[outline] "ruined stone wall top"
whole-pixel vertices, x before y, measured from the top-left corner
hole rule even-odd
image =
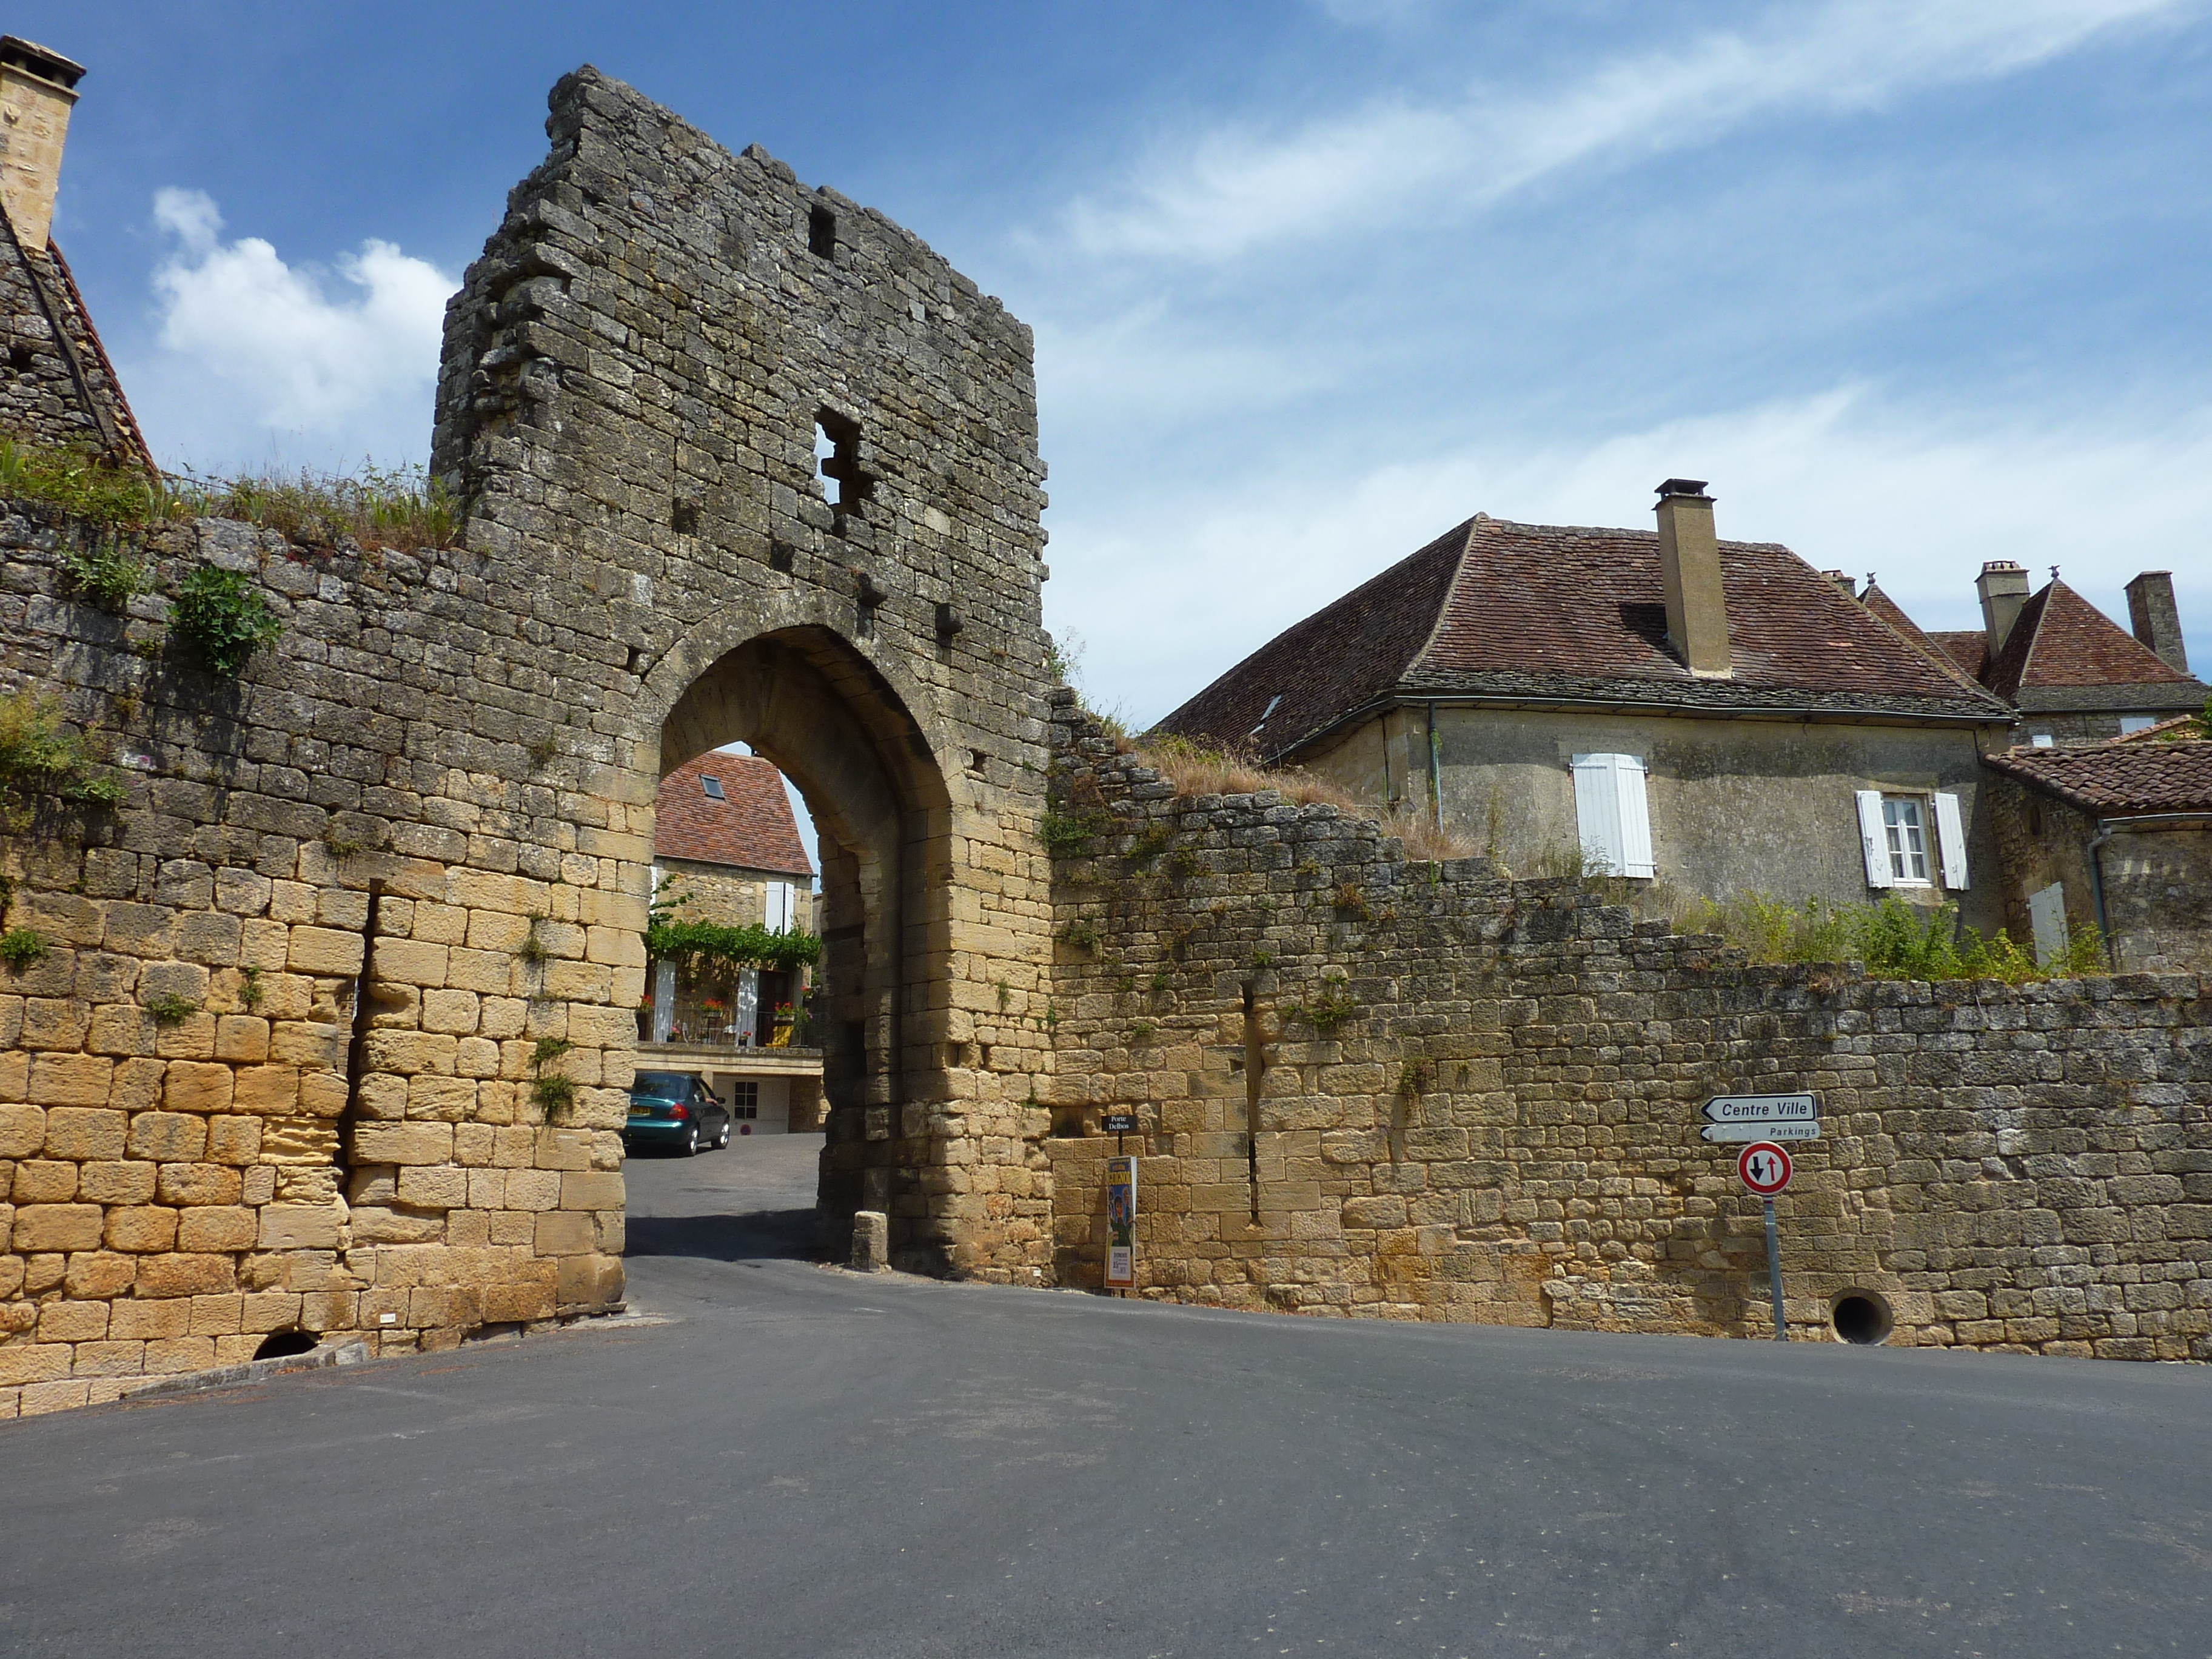
[[[433,467],[470,506],[471,545],[512,560],[552,592],[563,622],[603,633],[611,692],[626,671],[647,673],[686,629],[737,587],[796,605],[835,627],[875,661],[941,659],[940,688],[966,708],[958,725],[983,740],[1042,739],[1041,485],[1030,331],[906,230],[830,191],[803,188],[789,168],[756,148],[737,155],[628,88],[586,68],[554,88],[548,160],[513,191],[506,218],[449,308]],[[817,420],[849,445],[842,511],[816,474]]]

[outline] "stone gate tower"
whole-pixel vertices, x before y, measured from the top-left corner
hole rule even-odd
[[[468,806],[469,862],[492,875],[596,877],[573,992],[624,1011],[639,1000],[655,784],[704,749],[744,739],[797,781],[820,826],[825,887],[826,1083],[830,1109],[823,1194],[833,1212],[888,1209],[896,1261],[1005,1278],[1048,1265],[1037,1076],[1048,1068],[1048,873],[1036,838],[1044,780],[1042,486],[1030,331],[907,231],[828,190],[811,190],[757,147],[735,155],[630,89],[586,68],[554,88],[548,159],[524,181],[449,310],[432,465],[468,513],[471,597],[529,618],[497,708],[477,713],[483,739],[530,721],[553,726],[545,767]],[[591,1111],[615,1128],[628,1072],[614,1022]]]

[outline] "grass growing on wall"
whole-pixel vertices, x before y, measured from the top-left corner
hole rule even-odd
[[[2001,929],[1990,939],[1959,923],[1957,905],[1913,906],[1890,894],[1878,902],[1837,905],[1812,896],[1796,903],[1754,892],[1717,902],[1664,882],[1621,878],[1589,863],[1578,847],[1569,844],[1540,853],[1525,873],[1534,878],[1568,879],[1644,919],[1664,919],[1676,933],[1715,934],[1742,951],[1754,966],[1862,962],[1871,978],[1933,981],[1993,979],[2015,985],[2109,973],[2103,937],[2094,926],[2070,933],[2066,948],[2045,965]]]
[[[1361,800],[1334,782],[1303,769],[1271,769],[1224,748],[1175,735],[1151,734],[1139,742],[1136,758],[1156,769],[1180,796],[1247,794],[1274,790],[1292,805],[1329,805],[1345,812],[1372,818],[1402,842],[1408,857],[1419,860],[1453,860],[1477,856],[1481,849],[1448,826],[1439,829],[1425,811],[1402,809],[1395,813]]]
[[[458,506],[422,466],[384,467],[366,460],[355,472],[266,472],[226,477],[185,473],[154,473],[111,464],[83,450],[0,436],[0,499],[44,501],[75,516],[112,529],[133,529],[202,517],[235,520],[276,531],[301,546],[331,546],[343,540],[401,550],[451,546],[461,529]]]

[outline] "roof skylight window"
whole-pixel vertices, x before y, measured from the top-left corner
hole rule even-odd
[[[726,799],[721,781],[716,776],[702,775],[701,780],[705,795],[709,799],[722,802]]]

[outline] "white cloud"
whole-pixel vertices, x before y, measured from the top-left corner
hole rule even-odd
[[[153,215],[169,246],[152,277],[159,326],[152,360],[131,366],[125,380],[161,458],[217,469],[249,465],[276,457],[286,462],[347,465],[368,454],[386,463],[426,457],[445,304],[456,280],[388,242],[370,238],[328,271],[287,263],[267,240],[249,236],[224,241],[221,213],[205,192],[170,188],[156,192]]]
[[[1534,96],[1478,85],[1462,100],[1437,106],[1389,100],[1284,131],[1234,125],[1157,148],[1120,189],[1073,204],[1064,227],[1076,246],[1091,254],[1219,260],[1272,241],[1316,236],[1444,203],[1479,208],[1567,167],[1703,143],[1770,112],[1858,111],[1945,85],[2001,77],[2060,57],[2112,30],[2201,13],[2203,0],[1830,0],[1824,5],[1776,7],[1746,30],[1710,32],[1683,47],[1620,58]]]
[[[1329,465],[1325,441],[1296,469],[1191,494],[1116,500],[1097,521],[1055,514],[1049,620],[1077,627],[1091,643],[1086,679],[1103,700],[1154,720],[1279,631],[1479,510],[1522,521],[1649,526],[1653,486],[1669,475],[1710,478],[1724,537],[1784,542],[1817,567],[1878,574],[1883,587],[1928,628],[1978,626],[1972,581],[1985,558],[2014,558],[2043,580],[2050,565],[2125,627],[2124,582],[2142,568],[2172,568],[2194,667],[2212,667],[2212,570],[2196,551],[2212,543],[2212,408],[2135,429],[1984,422],[1899,407],[1864,385],[1711,417],[1674,422],[1582,447],[1521,449],[1489,442],[1364,470]]]

